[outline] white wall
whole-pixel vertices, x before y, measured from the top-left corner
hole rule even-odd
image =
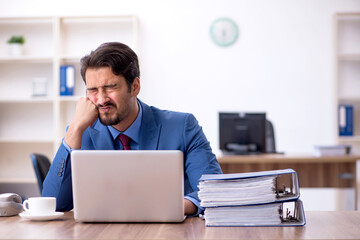
[[[338,12],[360,12],[360,0],[300,0],[296,1],[278,0],[153,0],[120,1],[116,0],[79,0],[75,1],[63,0],[32,0],[0,0],[0,17],[13,16],[99,15],[135,14],[140,18],[140,35],[139,56],[141,60],[142,78],[142,88],[141,99],[150,104],[163,108],[194,113],[203,127],[215,151],[218,149],[218,111],[266,111],[275,126],[278,149],[287,152],[311,152],[314,144],[335,144],[336,128],[334,98],[333,25],[333,13]],[[221,48],[212,43],[209,36],[209,27],[216,18],[225,16],[234,19],[240,28],[240,36],[235,45],[227,48]]]

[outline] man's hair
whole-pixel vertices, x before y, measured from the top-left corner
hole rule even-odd
[[[140,77],[140,73],[137,55],[131,48],[124,44],[117,42],[108,42],[100,45],[97,49],[93,51],[88,55],[84,56],[81,60],[81,76],[86,84],[85,74],[88,68],[110,67],[113,74],[119,76],[123,76],[126,80],[127,85],[130,92],[133,81],[136,77]]]

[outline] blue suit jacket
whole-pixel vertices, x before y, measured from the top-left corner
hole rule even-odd
[[[195,117],[191,114],[161,110],[154,107],[150,107],[143,102],[139,101],[143,111],[140,132],[140,150],[182,150],[184,158],[184,195],[190,196],[198,200],[198,180],[202,174],[212,174],[221,173],[221,169],[204,134]],[[42,195],[56,197],[57,201],[57,210],[62,211],[72,210],[73,206],[70,154],[62,143],[54,159],[43,185],[43,190]],[[115,150],[113,139],[107,127],[97,120],[92,127],[86,129],[83,135],[81,149],[86,150]]]

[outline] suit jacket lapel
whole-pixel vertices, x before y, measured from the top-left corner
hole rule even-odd
[[[95,127],[89,128],[89,134],[95,150],[115,150],[114,142],[110,133],[107,127],[101,124],[99,120],[97,120],[97,121],[94,126]]]
[[[158,125],[156,121],[152,111],[150,107],[144,103],[139,100],[143,112],[141,125],[140,134],[140,150],[156,150],[158,149],[158,145],[161,128],[161,125]]]

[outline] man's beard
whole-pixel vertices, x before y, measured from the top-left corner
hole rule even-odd
[[[106,113],[105,112],[105,117],[100,115],[99,113],[99,117],[100,121],[103,125],[109,125],[111,126],[116,125],[121,122],[122,118],[121,120],[120,117],[118,113],[117,113],[111,118],[108,116],[106,116],[110,114]]]
[[[108,113],[104,113],[100,114],[99,112],[99,117],[100,121],[102,124],[107,126],[109,125],[111,126],[116,125],[121,122],[124,118],[124,116],[122,116],[116,111],[117,112],[113,113],[113,116],[109,116],[112,114]],[[106,106],[111,106],[115,108],[117,111],[115,104],[110,103],[105,105]],[[98,105],[98,109],[100,107],[102,107],[102,105]]]

